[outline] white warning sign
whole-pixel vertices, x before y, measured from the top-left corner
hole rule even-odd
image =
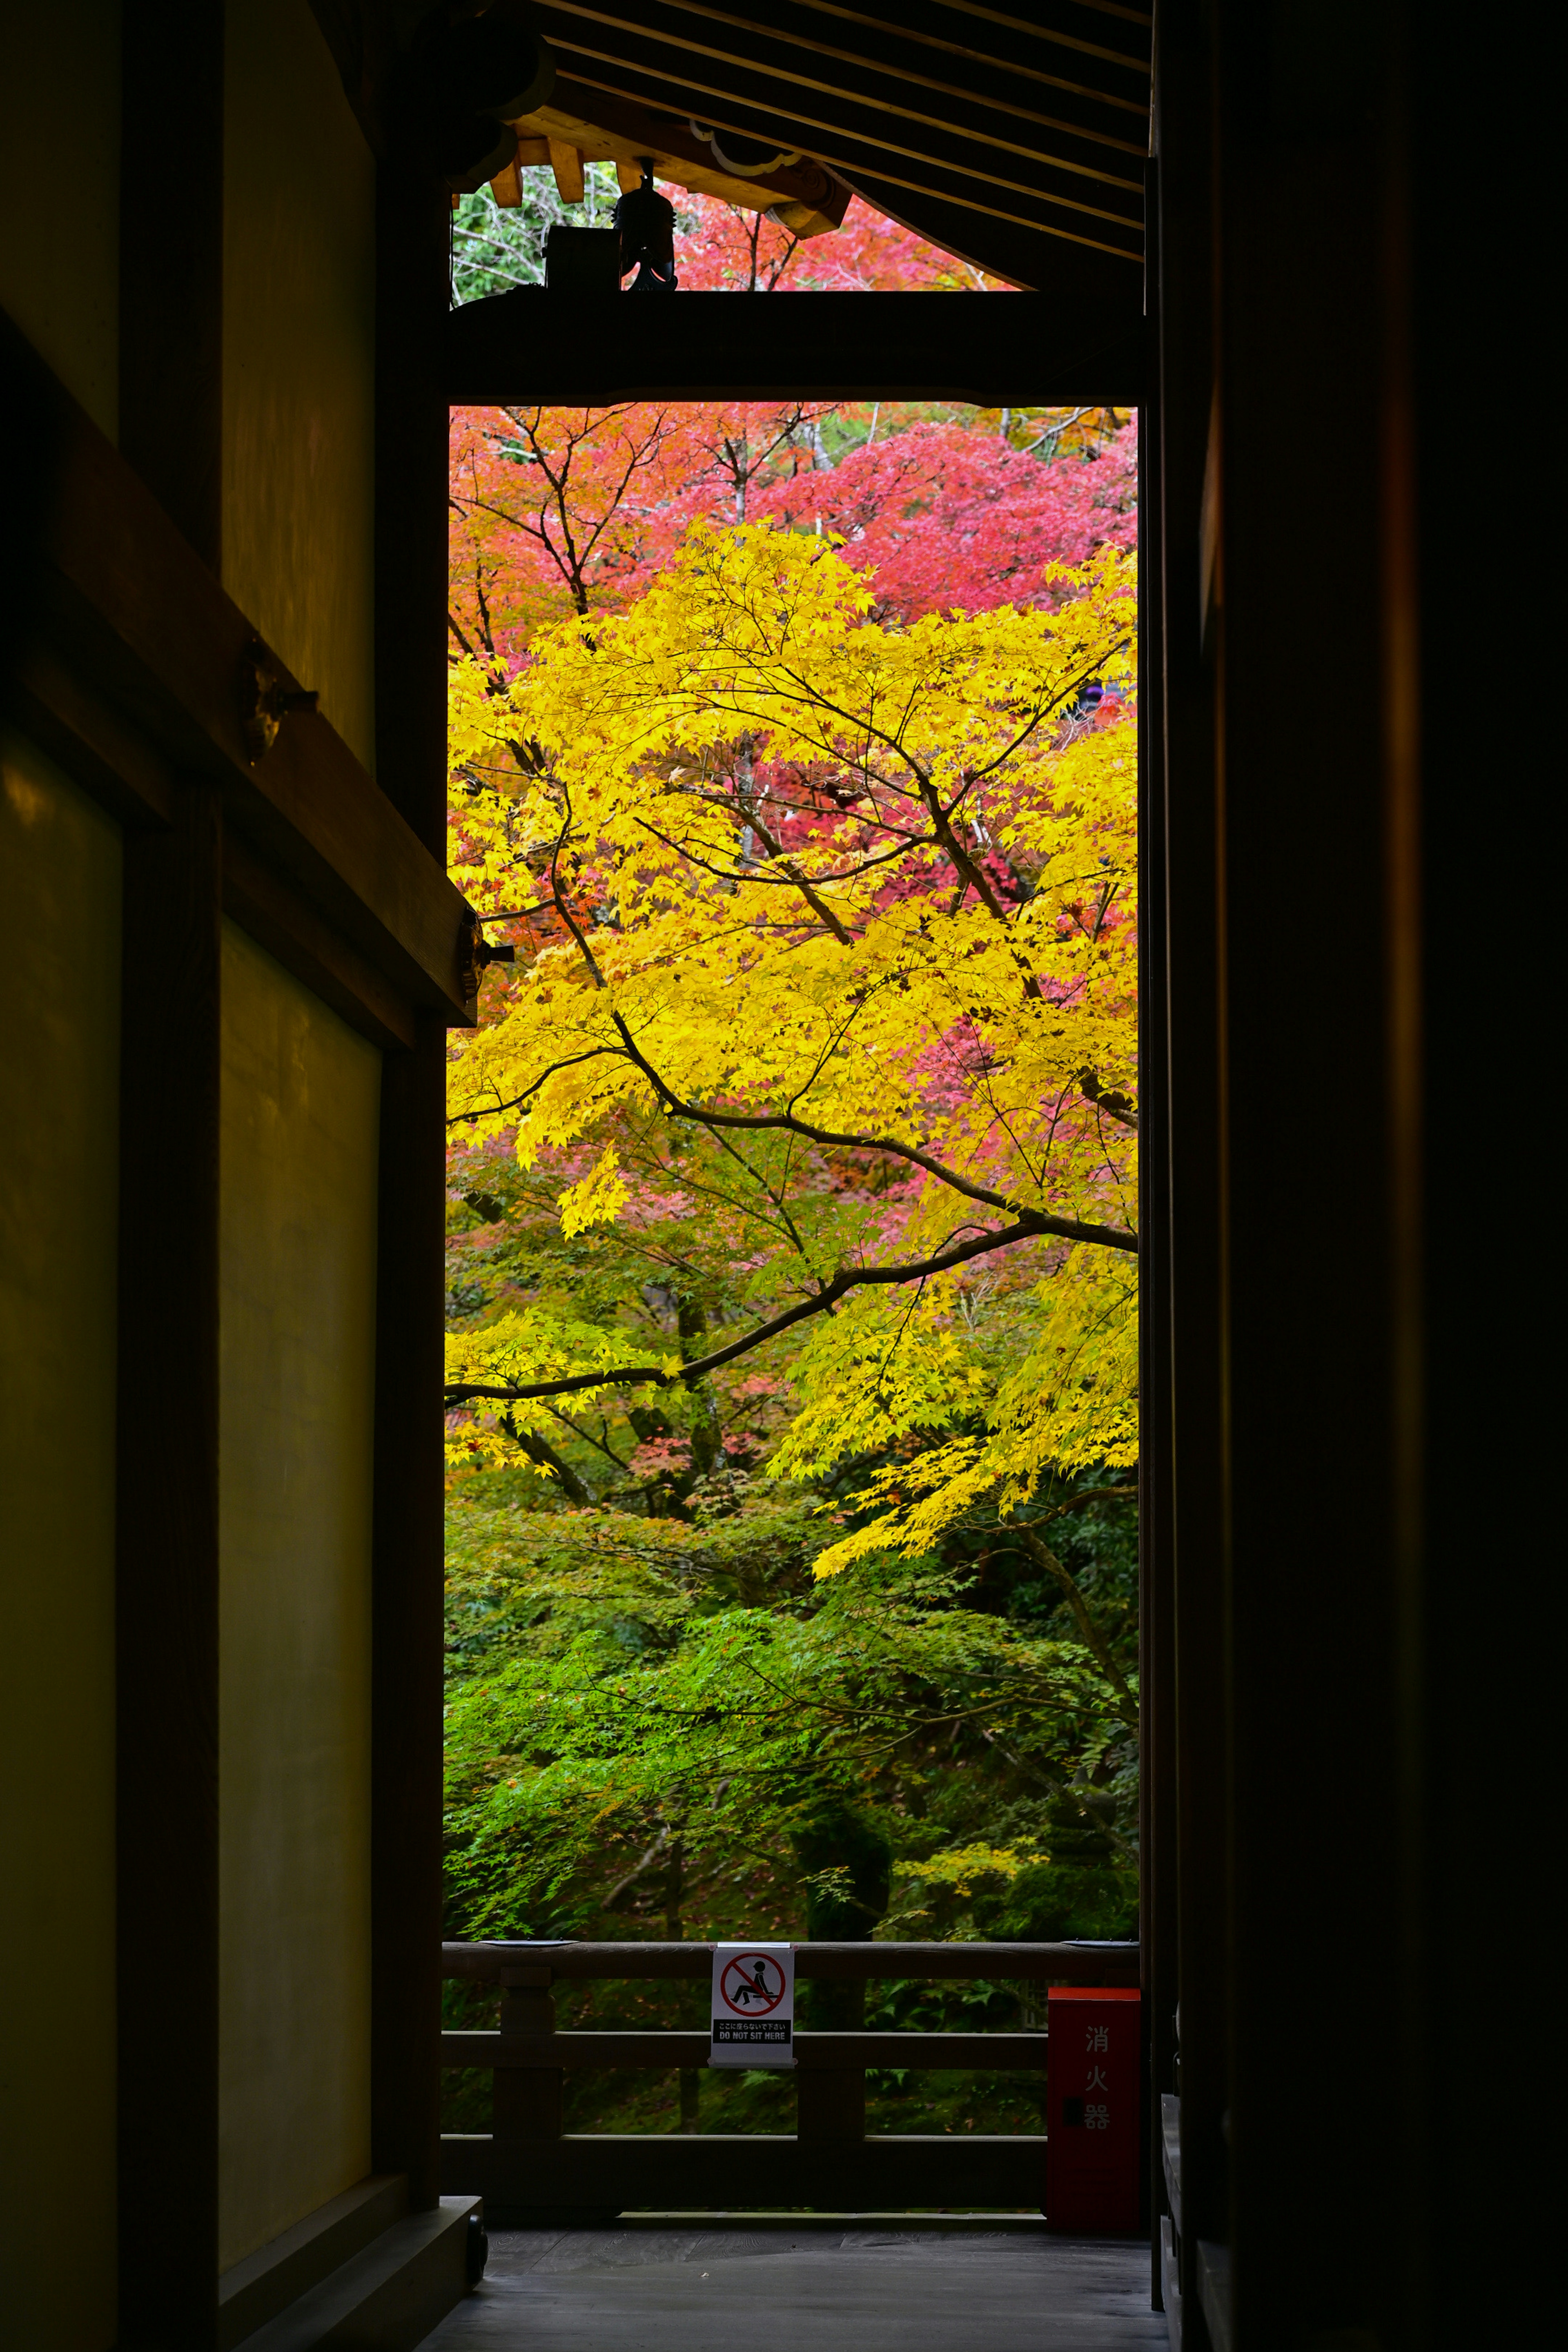
[[[795,2063],[793,2035],[795,1981],[794,1948],[786,1943],[721,1943],[714,1947],[710,2063],[753,2067],[793,2066]]]

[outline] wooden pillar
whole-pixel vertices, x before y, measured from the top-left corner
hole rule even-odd
[[[216,791],[203,782],[178,787],[169,830],[130,835],[125,843],[121,1065],[118,1468],[118,2078],[120,2338],[124,2352],[209,2352],[216,2322],[218,2084],[218,1218],[221,823]]]
[[[1357,21],[1355,91],[1346,88],[1341,24],[1279,0],[1221,6],[1216,119],[1220,561],[1224,583],[1217,678],[1222,786],[1226,1234],[1225,1410],[1232,1749],[1232,2252],[1237,2340],[1245,2352],[1303,2333],[1366,2330],[1386,2343],[1402,2324],[1384,2263],[1399,2144],[1394,2067],[1347,2133],[1336,2099],[1301,2092],[1346,2076],[1346,2053],[1369,2044],[1366,1987],[1343,1963],[1342,1922],[1390,1956],[1396,1948],[1398,1863],[1391,1507],[1391,1261],[1380,446],[1378,430],[1324,435],[1320,420],[1360,403],[1375,421],[1383,398],[1382,179],[1388,68],[1388,11],[1371,7]],[[1304,2249],[1300,2216],[1316,2206],[1319,2217]]]
[[[498,2139],[544,2141],[560,2138],[563,2129],[563,2069],[532,2064],[508,2065],[499,2059],[493,2079],[493,2136]],[[502,2036],[551,2037],[555,2032],[556,2019],[549,1969],[502,1969],[499,2026]],[[542,2180],[536,2203],[549,2203],[549,2183]]]
[[[426,2210],[438,2200],[443,1630],[442,1293],[445,1031],[427,1016],[414,1049],[386,1055],[382,1078],[378,1242],[372,1695],[373,2168],[407,2175],[413,2209]]]
[[[1546,217],[1559,193],[1554,77],[1522,75],[1504,119],[1478,109],[1471,54],[1439,18],[1411,9],[1402,19],[1400,117],[1393,126],[1384,322],[1392,344],[1377,423],[1383,562],[1391,1067],[1389,1196],[1394,1223],[1394,1544],[1399,1637],[1400,2124],[1395,2294],[1408,2317],[1395,2345],[1436,2352],[1531,2340],[1551,2292],[1536,2263],[1496,2261],[1498,2246],[1551,2246],[1558,2221],[1562,2040],[1547,1996],[1530,2101],[1520,2103],[1520,2011],[1509,1987],[1486,1985],[1455,1919],[1508,1916],[1514,1891],[1553,1884],[1560,1828],[1562,1642],[1542,1635],[1561,1614],[1562,1506],[1551,1443],[1497,1513],[1497,1466],[1538,1457],[1521,1426],[1554,1428],[1563,1327],[1560,1253],[1513,1237],[1510,1213],[1478,1212],[1478,1165],[1462,1148],[1478,1072],[1547,1073],[1561,1065],[1562,977],[1555,860],[1535,860],[1560,822],[1560,772],[1513,724],[1513,690],[1529,667],[1491,658],[1526,612],[1532,643],[1556,644],[1563,568],[1561,532],[1549,522],[1561,459],[1554,432],[1525,475],[1532,520],[1514,530],[1502,523],[1495,468],[1455,468],[1450,431],[1456,324],[1474,304],[1484,315],[1491,380],[1544,383],[1557,366],[1558,306],[1546,289],[1542,239],[1514,234],[1516,219]],[[1477,986],[1472,945],[1482,940],[1477,845],[1496,828],[1519,847],[1520,890],[1496,988]],[[1531,1179],[1534,1115],[1490,1128],[1497,1160]],[[1469,187],[1451,169],[1456,139],[1484,121],[1491,163]],[[1455,2150],[1496,2151],[1465,2169],[1465,2229],[1452,2227]],[[1489,714],[1481,758],[1457,707]],[[1459,2019],[1474,2020],[1463,2066],[1453,2063]],[[1500,1020],[1509,1030],[1506,1061],[1493,1056]],[[1503,1802],[1489,1757],[1507,1757]]]
[[[118,2074],[120,2341],[125,2351],[203,2352],[215,2341],[218,2241],[218,1181],[221,820],[216,790],[193,781],[178,790],[168,832],[132,834],[125,841],[121,1069],[118,1497]],[[213,571],[220,564],[224,29],[222,0],[138,0],[122,22],[118,416],[121,449]],[[180,2052],[172,2063],[166,2030],[172,2001],[180,2018]]]
[[[406,2173],[415,2210],[438,2201],[444,1495],[440,1402],[443,1354],[445,1032],[435,1019],[424,1020],[414,1049],[387,1055],[383,1073],[378,1256],[373,1678],[373,2162],[377,2170]],[[444,863],[447,435],[436,355],[447,299],[446,192],[386,161],[378,178],[375,556],[377,780],[427,850]]]
[[[215,573],[221,556],[222,436],[222,282],[224,223],[224,0],[137,0],[122,13],[120,296],[120,447]]]
[[[1208,54],[1198,0],[1174,0],[1161,53],[1152,304],[1157,335],[1158,548],[1150,547],[1147,568],[1159,604],[1162,826],[1147,886],[1163,898],[1166,1084],[1165,1145],[1157,1181],[1166,1197],[1166,1277],[1154,1290],[1167,1348],[1153,1442],[1167,1448],[1166,1494],[1154,1503],[1168,1517],[1169,1588],[1154,1587],[1154,1633],[1169,1638],[1170,1662],[1156,1676],[1154,1735],[1173,1771],[1176,1885],[1161,1885],[1155,1934],[1157,2063],[1152,2091],[1180,2091],[1183,2326],[1189,2347],[1205,2345],[1196,2271],[1199,2241],[1228,2242],[1228,1800],[1223,1387],[1224,1251],[1220,777],[1215,757],[1214,696],[1223,584],[1207,556],[1205,497],[1220,436],[1214,395]],[[1172,2047],[1173,1996],[1180,2005],[1180,2050]]]
[[[1147,2077],[1145,2128],[1153,2307],[1163,2308],[1160,2218],[1164,2207],[1160,2125],[1160,2094],[1174,2091],[1174,2019],[1178,2000],[1173,1473],[1171,1377],[1171,1238],[1165,765],[1164,761],[1160,415],[1157,399],[1146,399],[1140,416],[1139,559],[1140,575],[1140,1154],[1142,1175],[1140,1211],[1141,1448],[1140,1469],[1140,1944]],[[1148,278],[1158,298],[1157,162],[1150,162]]]

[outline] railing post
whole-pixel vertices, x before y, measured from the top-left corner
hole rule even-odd
[[[556,2067],[507,2063],[504,2055],[498,2059],[493,2076],[492,2131],[496,2139],[535,2141],[560,2138],[563,2129],[563,2069]],[[501,1996],[499,2024],[501,2036],[552,2037],[556,2028],[551,1969],[540,1967],[501,1968]]]
[[[797,2137],[801,2141],[841,2143],[863,2141],[866,2130],[866,2078],[864,2069],[797,2067]]]

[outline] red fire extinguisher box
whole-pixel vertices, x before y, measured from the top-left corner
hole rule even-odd
[[[1142,2154],[1140,1993],[1132,1989],[1050,1987],[1047,1998],[1047,2097],[1045,2217],[1051,2228],[1076,2234],[1137,2231],[1140,2221]]]

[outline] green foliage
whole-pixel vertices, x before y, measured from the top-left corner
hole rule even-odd
[[[616,1510],[540,1509],[528,1473],[482,1471],[455,1487],[448,1612],[451,1926],[468,1936],[607,1932],[612,1911],[654,1924],[675,1905],[689,1933],[843,1931],[927,1936],[1110,1932],[1124,1918],[1134,1815],[1130,1729],[1118,1689],[1026,1559],[1011,1552],[917,1566],[874,1558],[823,1585],[810,1570],[830,1525],[800,1490],[768,1488],[705,1524]],[[1110,1589],[1120,1580],[1115,1507],[1100,1507],[1112,1523],[1098,1573]],[[1131,1681],[1131,1626],[1106,1637],[1110,1664]]]
[[[452,297],[458,304],[543,282],[545,241],[550,228],[559,223],[578,226],[607,226],[619,192],[613,166],[589,161],[584,169],[584,200],[576,205],[562,199],[550,172],[528,171],[520,175],[521,201],[517,206],[500,207],[489,186],[460,198],[453,213],[451,234]]]

